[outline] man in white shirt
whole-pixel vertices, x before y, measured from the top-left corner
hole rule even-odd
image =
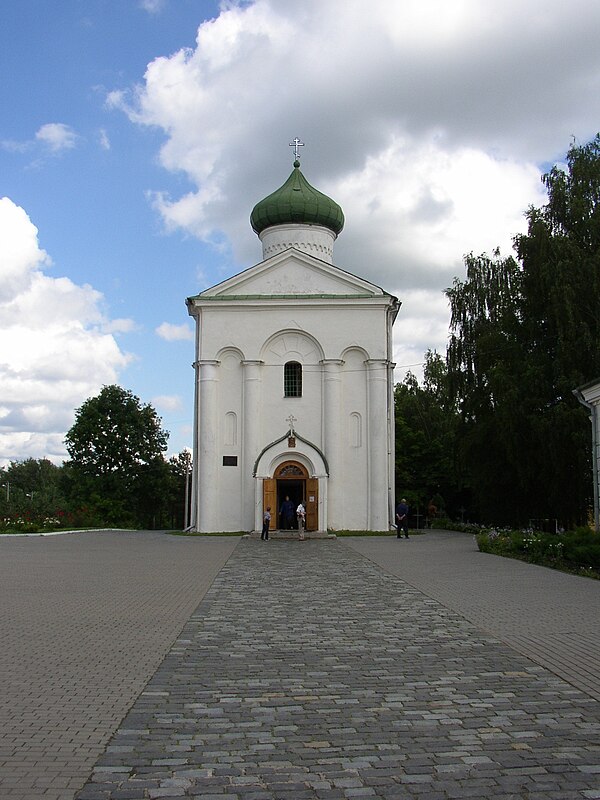
[[[304,539],[305,521],[305,509],[301,501],[296,510],[296,514],[298,522],[299,537],[300,541]]]

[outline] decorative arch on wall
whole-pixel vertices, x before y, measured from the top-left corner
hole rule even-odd
[[[350,345],[343,350],[340,357],[341,361],[345,361],[350,355],[355,353],[363,356],[366,362],[370,357],[369,353],[362,347],[357,345]]]
[[[350,412],[349,423],[349,443],[351,447],[358,448],[362,446],[362,417],[360,413],[356,411]]]
[[[267,467],[269,475],[279,478],[278,471],[287,465],[293,460],[296,466],[304,472],[304,475],[292,476],[298,479],[303,479],[314,476],[319,474],[316,468],[315,460],[309,457],[309,455],[304,453],[292,453],[286,451],[274,454]]]
[[[304,466],[310,477],[327,477],[329,473],[328,462],[320,449],[295,432],[296,448],[292,449],[288,448],[286,444],[290,433],[286,432],[283,436],[272,442],[261,451],[254,465],[253,477],[272,477],[276,469],[283,463],[292,460]]]
[[[237,445],[237,416],[235,412],[231,411],[225,413],[225,420],[224,443],[227,446],[233,446]]]
[[[302,463],[295,461],[287,460],[283,462],[274,470],[273,477],[277,479],[283,479],[287,478],[292,479],[305,479],[309,477],[307,468]]]
[[[320,343],[314,336],[300,329],[283,329],[271,335],[264,343],[260,352],[260,359],[266,362],[275,360],[282,364],[288,361],[296,360],[303,365],[309,362],[317,364],[324,358],[324,352]]]
[[[229,345],[220,349],[216,354],[215,358],[222,363],[228,356],[236,358],[240,362],[246,359],[245,358],[244,354],[239,348]]]

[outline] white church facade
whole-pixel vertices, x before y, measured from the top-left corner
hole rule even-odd
[[[333,245],[345,222],[340,206],[306,182],[297,159],[292,173],[282,187],[256,205],[250,220],[263,245],[263,261],[187,300],[188,312],[196,320],[195,405],[191,524],[197,532],[260,530],[265,508],[271,507],[271,529],[284,527],[280,512],[285,497],[306,507],[306,531],[388,530],[394,519],[394,427],[392,327],[400,305],[397,299],[377,286],[333,265]]]

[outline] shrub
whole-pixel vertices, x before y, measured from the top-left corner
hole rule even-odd
[[[440,517],[432,520],[432,528],[437,529],[471,533],[475,535],[488,530],[488,527],[487,527],[473,523],[467,523],[455,522],[447,518]]]
[[[589,529],[583,528],[575,531],[556,534],[551,534],[528,530],[522,531],[500,531],[493,529],[481,532],[475,537],[480,551],[521,559],[532,563],[556,568],[566,571],[600,578],[600,537]]]

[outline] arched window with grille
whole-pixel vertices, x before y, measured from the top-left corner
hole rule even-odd
[[[284,364],[284,397],[302,397],[302,366],[299,362],[291,361]]]

